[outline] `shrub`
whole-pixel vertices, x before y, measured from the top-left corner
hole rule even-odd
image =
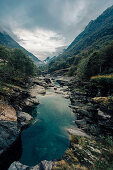
[[[97,92],[100,92],[100,95],[103,96],[111,95],[113,91],[113,74],[109,75],[102,75],[94,76],[90,78],[90,86],[92,89],[93,92],[93,89],[96,89]]]

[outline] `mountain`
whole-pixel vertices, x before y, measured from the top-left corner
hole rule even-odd
[[[13,38],[10,38],[12,37],[8,35],[5,31],[1,30],[0,33],[0,45],[3,45],[9,48],[19,48],[23,50],[29,57],[33,59],[33,60],[37,66],[39,65],[41,61],[35,56],[31,53],[18,44]]]
[[[73,65],[78,65],[79,62],[80,64],[81,59],[82,59],[89,56],[90,54],[96,50],[98,50],[104,46],[108,45],[113,39],[113,6],[111,6],[100,15],[97,19],[90,21],[90,22],[86,27],[83,32],[80,33],[69,46],[66,50],[53,61],[49,64],[49,72],[52,72],[60,69],[64,69],[69,68]]]
[[[68,52],[71,55],[75,53],[75,54],[80,52],[80,51],[85,49],[88,48],[90,49],[93,45],[94,46],[93,49],[94,48],[98,49],[101,43],[104,43],[104,39],[105,41],[113,39],[113,6],[106,10],[95,20],[90,21],[90,22],[86,27],[84,31],[76,37],[74,41],[72,42],[63,55]]]
[[[50,62],[56,58],[56,56],[51,57],[53,58],[48,57],[43,61],[45,65],[46,64]]]
[[[46,64],[50,61],[50,57],[47,57],[44,61],[43,60],[44,64]]]

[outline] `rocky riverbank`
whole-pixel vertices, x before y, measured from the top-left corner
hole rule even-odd
[[[55,169],[96,169],[94,168],[101,169],[107,169],[108,167],[112,167],[113,145],[112,131],[113,129],[113,101],[111,98],[109,99],[105,97],[95,97],[88,96],[85,90],[79,86],[78,86],[76,81],[74,80],[67,81],[63,80],[64,81],[60,80],[59,83],[64,86],[68,86],[68,90],[70,95],[71,104],[70,106],[75,114],[76,116],[75,124],[78,126],[72,127],[72,129],[68,129],[69,134],[71,134],[71,141],[70,146],[61,160],[55,163],[56,165]]]
[[[112,120],[113,120],[112,113],[113,109],[112,101],[105,103],[105,98],[93,97],[87,95],[86,91],[83,90],[83,88],[78,87],[75,81],[71,78],[66,78],[59,77],[55,78],[52,78],[52,81],[60,84],[60,87],[56,86],[54,87],[55,93],[60,93],[66,98],[70,98],[71,104],[69,107],[72,109],[76,116],[75,125],[71,129],[67,129],[70,135],[70,146],[61,160],[57,161],[43,161],[38,165],[34,167],[30,167],[22,165],[18,162],[14,162],[10,167],[9,170],[16,169],[45,169],[49,170],[54,169],[70,169],[68,170],[77,169],[96,169],[94,168],[100,169],[104,168],[105,169],[112,166],[112,163],[113,149],[112,131],[113,127]],[[34,106],[40,103],[37,101],[36,96],[39,94],[45,94],[46,92],[45,88],[49,87],[54,86],[50,79],[43,77],[39,79],[32,79],[32,84],[29,89],[29,93],[25,96],[29,96],[19,106],[19,114],[17,113],[18,121],[20,121],[19,126],[21,127],[25,126],[26,128],[25,122],[25,118],[22,118],[23,115],[26,115],[26,113],[22,113],[22,107],[29,109]],[[29,120],[27,123],[28,124]]]
[[[38,77],[34,78],[29,81],[29,85],[24,87],[16,86],[11,86],[5,85],[4,88],[8,91],[4,91],[7,93],[2,92],[0,96],[1,99],[0,104],[0,132],[1,130],[0,137],[0,170],[2,167],[2,170],[6,170],[12,162],[17,160],[19,159],[19,155],[21,155],[21,142],[20,135],[22,130],[30,125],[33,120],[33,118],[30,114],[25,112],[25,110],[30,110],[34,108],[34,107],[40,103],[36,97],[39,94],[44,94],[46,93],[46,89],[50,84],[49,80],[42,78],[36,78]],[[3,99],[4,96],[4,101]],[[9,155],[8,157],[6,156]]]

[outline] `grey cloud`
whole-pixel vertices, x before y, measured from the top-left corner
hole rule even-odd
[[[51,52],[53,53],[47,52],[36,51],[38,52],[34,54],[36,55],[42,60],[43,60],[47,57],[49,56],[50,58],[54,56],[56,56],[61,53],[63,52],[63,49],[64,51],[67,47],[68,46],[64,46],[56,48],[56,52]]]
[[[90,20],[94,19],[99,15],[108,7],[112,5],[113,5],[113,0],[31,0],[0,0],[0,20],[1,26],[5,28],[6,31],[12,35],[15,40],[20,41],[17,36],[13,34],[14,29],[20,28],[32,31],[36,30],[37,28],[41,28],[44,30],[48,30],[56,32],[58,36],[59,34],[66,39],[66,43],[68,43],[64,45],[69,45],[70,42],[83,30]],[[51,37],[50,40],[59,40],[59,37]]]
[[[68,24],[76,11],[76,9],[80,8],[80,4],[84,4],[83,10],[79,10],[78,14],[77,15],[78,24],[80,24],[79,20],[81,21],[82,19],[88,21],[96,16],[101,13],[104,9],[113,4],[113,0],[92,0],[94,1],[88,0],[32,0],[34,1],[28,0],[1,0],[0,5],[0,15],[2,19],[2,20],[5,24],[9,24],[8,21],[14,23],[14,21],[17,25],[27,29],[34,29],[38,27],[41,27],[45,29],[48,29],[61,32],[61,31],[64,32],[66,28],[68,28],[67,24]],[[72,8],[75,8],[75,10],[70,18],[63,18],[63,20],[62,21],[62,17],[66,12],[67,14],[71,12]],[[70,8],[67,12],[66,10],[67,10],[67,6],[71,7]],[[75,22],[72,23],[72,27],[74,23]],[[76,20],[75,23],[76,25]]]

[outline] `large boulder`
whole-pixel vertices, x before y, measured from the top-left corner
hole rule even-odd
[[[31,108],[37,105],[39,105],[39,102],[37,98],[35,97],[29,97],[31,98],[27,98],[25,101],[25,107],[27,108]]]
[[[38,94],[45,94],[46,92],[45,88],[42,86],[38,85],[34,85],[29,91],[31,97],[34,98],[38,96]]]
[[[8,149],[6,148],[10,146],[8,145],[11,145],[15,140],[15,139],[19,134],[17,119],[17,115],[15,109],[13,107],[6,104],[0,104],[0,153],[3,153],[1,152],[5,150],[3,149]]]
[[[20,130],[18,127],[17,117],[16,112],[14,108],[6,104],[0,104],[0,169],[4,170],[4,167],[9,164],[12,159],[14,160],[12,161],[16,160],[12,158],[14,154],[15,153],[11,149],[18,139],[19,138]],[[10,153],[9,151],[10,149]],[[11,156],[10,154],[11,152]]]
[[[32,80],[33,84],[40,85],[38,86],[48,87],[48,84],[45,82],[44,77],[40,77],[40,78],[37,77]]]

